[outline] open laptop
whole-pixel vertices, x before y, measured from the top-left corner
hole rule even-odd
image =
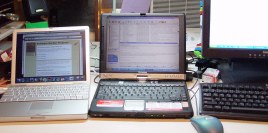
[[[88,117],[90,80],[89,61],[89,27],[85,26],[81,26],[77,27],[63,27],[55,28],[33,29],[23,29],[15,30],[13,34],[12,69],[12,74],[11,85],[9,86],[7,91],[0,100],[0,121],[32,121],[55,120],[87,119]]]
[[[89,115],[96,117],[137,117],[160,118],[188,118],[192,116],[193,112],[187,89],[185,82],[186,77],[185,66],[185,16],[182,14],[141,14],[130,13],[132,14],[103,14],[101,18],[100,63],[100,81],[94,97],[91,104]]]

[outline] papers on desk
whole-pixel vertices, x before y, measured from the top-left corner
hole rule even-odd
[[[16,29],[21,28],[24,24],[24,22],[18,21],[14,21],[16,22],[12,22],[2,27],[1,26],[0,33],[0,41],[4,39],[8,36],[12,34],[14,29]]]
[[[12,42],[10,41],[4,41],[0,43],[0,62],[7,62],[11,60],[11,56],[12,56],[11,52],[12,48]]]
[[[201,33],[200,35],[201,31],[200,28],[187,28],[186,31],[186,51],[194,51],[195,48],[197,44],[201,43]]]
[[[11,53],[12,49],[12,42],[10,41],[3,40],[6,38],[11,35],[12,35],[13,31],[16,29],[21,28],[24,24],[24,22],[19,21],[15,21],[13,22],[12,22],[2,27],[1,26],[0,33],[0,42],[1,40],[0,45],[0,62],[7,62],[11,60],[12,52]]]

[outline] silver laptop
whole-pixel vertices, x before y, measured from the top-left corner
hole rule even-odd
[[[56,120],[88,119],[89,97],[90,82],[89,59],[89,27],[85,26],[80,26],[78,27],[64,27],[41,29],[22,29],[14,31],[13,36],[12,76],[11,83],[7,91],[0,100],[0,122],[11,121],[33,121]]]

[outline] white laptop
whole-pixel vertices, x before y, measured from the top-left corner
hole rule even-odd
[[[11,85],[9,86],[7,91],[0,100],[0,122],[11,121],[33,121],[56,120],[63,120],[84,119],[88,119],[90,81],[89,58],[89,27],[85,26],[79,26],[77,27],[63,27],[39,29],[23,29],[15,30],[13,34],[12,69]]]

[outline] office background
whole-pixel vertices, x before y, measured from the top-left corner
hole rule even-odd
[[[112,12],[113,4],[113,0],[47,0],[49,10],[49,14],[48,18],[49,20],[49,24],[51,27],[66,26],[71,26],[86,25],[90,27],[91,32],[98,34],[99,17],[101,13]],[[199,5],[200,0],[152,0],[151,12],[158,13],[185,13],[187,20],[187,28],[199,28],[200,24],[200,3]],[[15,13],[20,15],[20,20],[25,20],[21,0],[8,0],[10,1],[14,1]],[[123,0],[116,0],[116,8],[120,10],[121,6]],[[97,41],[99,40],[99,36],[96,34],[93,40]]]
[[[191,125],[188,120],[142,120],[130,119],[125,120],[113,119],[92,119],[87,121],[65,122],[56,122],[24,123],[17,123],[1,124],[1,131],[4,132],[55,132],[77,132],[82,130],[88,132],[107,132],[113,130],[120,132],[142,132],[149,131],[157,133],[158,132],[195,132],[194,128]],[[91,28],[91,32],[96,32],[98,23],[98,13],[103,12],[112,12],[112,0],[48,0],[50,6],[50,8],[55,7],[57,11],[56,14],[58,14],[58,18],[62,17],[63,20],[58,20],[58,25],[88,25],[93,28]],[[154,0],[153,7],[153,12],[171,12],[169,13],[185,12],[185,7],[187,7],[187,15],[188,23],[187,27],[199,27],[199,0],[188,0],[187,5],[185,0]],[[237,131],[244,132],[263,132],[267,131],[267,123],[263,122],[254,122],[231,120],[223,120],[224,127],[226,132],[233,132]],[[10,0],[14,1],[15,7],[15,13],[20,14],[21,20],[24,20],[22,8],[21,4],[21,0]],[[117,6],[119,9],[123,0],[117,0]],[[70,17],[64,17],[64,13],[69,14],[67,13],[74,14]],[[92,88],[96,88],[96,84],[93,84]],[[67,19],[73,19],[72,23]],[[76,9],[81,8],[81,11]],[[191,87],[192,83],[188,86]],[[105,128],[99,128],[101,127],[107,127]]]

